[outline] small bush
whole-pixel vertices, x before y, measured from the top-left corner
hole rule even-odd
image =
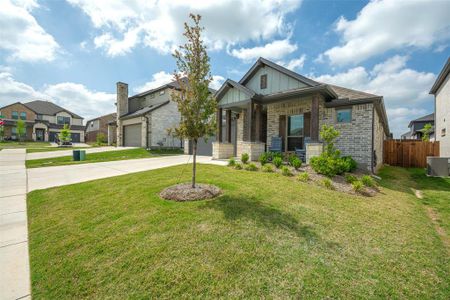
[[[242,153],[241,158],[242,163],[246,164],[249,160],[249,154],[245,153]]]
[[[241,163],[237,163],[234,168],[237,170],[242,170],[243,169],[243,165]]]
[[[376,186],[376,182],[375,181],[372,177],[368,175],[365,175],[361,177],[361,181],[365,186],[370,187],[374,187]]]
[[[284,166],[281,168],[281,172],[283,176],[291,176],[293,175],[290,169],[288,168],[290,167]]]
[[[98,133],[96,137],[96,143],[97,145],[101,145],[107,143],[107,139],[106,135],[102,133]]]
[[[359,193],[362,192],[364,186],[362,182],[360,180],[356,180],[351,183],[352,184],[352,188],[354,191]]]
[[[281,157],[275,157],[273,160],[273,164],[277,167],[275,168],[280,168],[283,163],[283,161]]]
[[[267,164],[263,166],[262,169],[263,172],[270,172],[268,173],[274,172],[273,166],[269,164]]]
[[[298,170],[302,165],[302,161],[297,157],[295,157],[295,158],[291,160],[291,165],[296,169],[294,170]]]
[[[356,176],[350,174],[346,174],[345,177],[346,182],[348,183],[352,183],[358,180]]]
[[[257,166],[253,163],[249,163],[251,164],[247,164],[245,167],[245,170],[250,171],[256,171],[258,170]]]
[[[228,161],[228,166],[233,167],[236,165],[236,162],[234,158],[230,158]]]
[[[304,182],[308,182],[310,178],[309,174],[306,172],[302,172],[304,173],[300,173],[297,177],[298,180]]]
[[[328,177],[333,177],[338,174],[339,170],[339,168],[337,164],[337,159],[334,157],[322,154],[322,155],[315,157],[311,158],[310,163],[311,166],[316,173],[322,174]]]
[[[259,161],[263,167],[268,161],[268,153],[262,153],[259,157]]]
[[[283,154],[279,152],[267,152],[267,157],[269,161],[273,161],[274,158],[278,157],[283,158]]]
[[[332,181],[328,178],[324,178],[322,181],[323,186],[327,188],[327,189],[334,190],[334,187]]]
[[[286,155],[284,160],[288,162],[291,166],[293,161],[294,160],[298,158],[295,154],[294,154],[291,153]]]
[[[345,172],[353,172],[357,167],[357,162],[350,156],[343,156],[342,158],[343,164],[345,167],[344,173]]]

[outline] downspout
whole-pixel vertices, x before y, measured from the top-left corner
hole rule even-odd
[[[371,149],[371,173],[374,174],[374,119],[375,103],[373,103],[372,106],[372,132]]]
[[[148,135],[149,129],[149,122],[148,115],[144,115],[144,116],[146,120],[146,149],[149,149],[149,133]]]

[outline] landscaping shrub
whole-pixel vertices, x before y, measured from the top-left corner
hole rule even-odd
[[[284,160],[290,164],[291,166],[294,159],[295,160],[297,158],[298,158],[295,154],[291,153],[290,154],[286,154],[285,158]]]
[[[354,191],[359,193],[362,192],[362,191],[364,187],[363,183],[359,180],[356,180],[351,183],[352,184],[352,188]]]
[[[310,181],[309,180],[310,178],[308,173],[306,172],[302,172],[304,173],[300,173],[297,177],[298,180],[304,182]]]
[[[235,166],[235,169],[238,170],[242,170],[243,169],[243,165],[241,163],[237,163]]]
[[[283,154],[279,152],[267,152],[267,155],[268,161],[273,161],[274,158],[278,157],[283,158]]]
[[[290,169],[288,168],[290,167],[284,166],[281,169],[283,177],[284,176],[291,176],[293,175]]]
[[[236,162],[234,158],[230,158],[228,161],[228,166],[233,167],[236,165]]]
[[[311,158],[310,163],[310,164],[314,171],[320,174],[322,174],[328,177],[333,177],[339,173],[340,172],[340,168],[336,159],[322,153],[322,155],[315,157]]]
[[[96,144],[100,146],[103,144],[107,143],[107,139],[106,135],[102,133],[98,133],[96,137]]]
[[[263,167],[268,161],[268,153],[262,153],[259,157],[259,161]]]
[[[363,184],[368,187],[375,187],[376,185],[376,183],[374,179],[369,175],[365,175],[361,177],[361,180],[362,184]]]
[[[245,153],[242,153],[241,158],[242,163],[246,164],[249,160],[249,154]]]
[[[346,174],[345,177],[346,182],[348,183],[352,183],[358,180],[356,176],[350,174]]]
[[[334,188],[332,181],[328,178],[324,178],[322,181],[323,186],[327,188],[328,189],[333,190]]]
[[[275,168],[280,168],[283,163],[283,162],[282,158],[277,156],[278,157],[274,157],[273,160],[273,164],[277,167]]]
[[[297,157],[295,157],[295,158],[291,160],[291,165],[296,169],[294,170],[298,170],[302,165],[302,161]]]
[[[256,171],[258,170],[257,166],[253,163],[251,163],[245,166],[245,170],[250,171]]]
[[[342,159],[344,162],[345,167],[345,171],[343,172],[353,172],[357,167],[357,162],[350,156],[343,156]]]
[[[274,172],[273,166],[269,164],[267,164],[263,166],[262,169],[263,172],[270,172],[268,173]]]

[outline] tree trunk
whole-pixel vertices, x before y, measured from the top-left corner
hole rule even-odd
[[[192,181],[192,188],[195,188],[196,180],[196,163],[197,145],[197,141],[195,138],[193,141],[193,164]]]

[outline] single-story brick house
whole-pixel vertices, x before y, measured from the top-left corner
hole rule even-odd
[[[109,124],[116,121],[116,113],[111,113],[106,115],[105,115],[92,119],[88,120],[86,124],[85,138],[86,142],[96,142],[98,134],[103,134],[105,138],[105,142],[110,140],[112,144],[116,142],[116,134],[115,127],[112,127],[111,130],[108,130]]]
[[[383,97],[334,85],[318,82],[303,76],[263,58],[259,58],[239,82],[228,79],[215,94],[218,102],[218,134],[213,145],[213,158],[222,159],[248,153],[251,160],[257,160],[260,154],[269,148],[273,137],[282,137],[283,152],[292,152],[295,148],[306,149],[307,160],[321,152],[322,146],[319,135],[320,129],[324,124],[332,124],[341,134],[337,141],[336,145],[343,155],[351,155],[358,163],[359,167],[374,172],[381,166],[383,159],[383,141],[390,135],[387,117],[383,101]],[[234,135],[232,127],[236,131]]]

